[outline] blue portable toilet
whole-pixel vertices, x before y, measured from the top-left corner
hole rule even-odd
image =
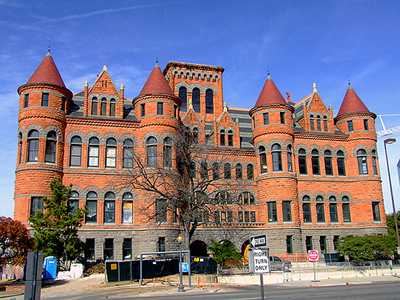
[[[42,276],[44,281],[55,281],[57,276],[57,258],[53,256],[47,256],[49,257],[45,257],[43,264],[43,271]]]

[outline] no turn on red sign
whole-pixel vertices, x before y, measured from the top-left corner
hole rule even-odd
[[[318,250],[308,250],[308,261],[311,262],[318,262],[320,258]]]

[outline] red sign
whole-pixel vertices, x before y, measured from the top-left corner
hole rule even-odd
[[[319,260],[320,259],[318,250],[309,250],[308,253],[308,261],[311,262],[318,262]]]

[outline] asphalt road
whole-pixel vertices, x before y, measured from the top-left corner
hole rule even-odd
[[[314,287],[301,288],[273,287],[269,286],[265,288],[265,300],[282,299],[288,300],[295,299],[302,299],[306,300],[317,299],[350,299],[375,300],[379,299],[390,300],[396,300],[400,299],[400,286],[399,282],[381,282],[383,283],[364,284],[344,286]],[[105,295],[104,292],[99,294],[93,293],[89,295],[81,295],[74,297],[70,297],[42,298],[45,299],[53,299],[62,300],[66,299],[99,300],[126,300],[130,299],[141,300],[218,300],[226,299],[231,300],[260,300],[260,287],[252,286],[250,287],[239,287],[233,291],[229,292],[208,293],[196,294],[184,294],[186,293],[164,296],[139,297],[127,295],[126,291],[119,293],[118,289],[114,289],[109,295]]]

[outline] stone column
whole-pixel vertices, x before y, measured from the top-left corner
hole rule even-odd
[[[104,238],[96,238],[95,241],[95,259],[103,259],[104,249]]]

